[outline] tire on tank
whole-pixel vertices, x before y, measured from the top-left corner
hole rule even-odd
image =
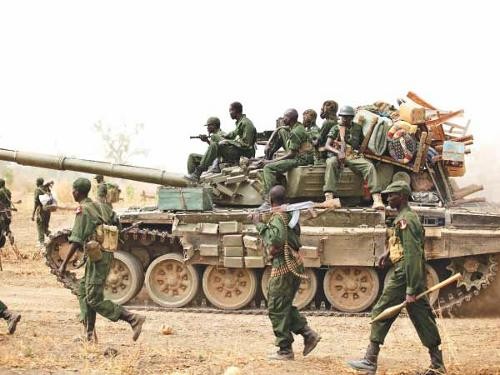
[[[125,304],[134,298],[142,288],[144,280],[144,273],[142,265],[139,259],[129,252],[121,251],[116,251],[114,254],[114,259],[112,263],[111,268],[105,283],[104,294],[105,298],[110,300],[118,304]]]
[[[149,296],[153,301],[161,306],[172,308],[182,307],[190,303],[197,295],[199,288],[199,279],[198,272],[195,267],[189,264],[185,264],[182,255],[175,253],[168,253],[157,258],[150,264],[146,272],[145,285]]]

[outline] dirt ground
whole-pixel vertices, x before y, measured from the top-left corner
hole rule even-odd
[[[30,198],[15,212],[12,226],[19,249],[29,257],[22,261],[14,260],[8,244],[3,250],[3,270],[0,274],[0,298],[12,309],[22,313],[22,319],[14,336],[7,335],[4,323],[0,321],[0,374],[223,374],[229,366],[236,366],[244,374],[355,374],[345,364],[346,359],[357,358],[363,355],[369,332],[368,318],[309,317],[309,324],[321,333],[323,339],[315,351],[305,358],[301,356],[302,344],[300,337],[295,344],[296,361],[284,363],[271,363],[266,360],[266,354],[274,350],[270,323],[266,316],[248,316],[217,314],[146,312],[147,320],[140,338],[136,343],[132,342],[130,329],[125,322],[113,323],[98,317],[97,329],[99,341],[97,345],[84,345],[73,340],[82,332],[77,320],[78,306],[76,298],[67,290],[62,288],[48,271],[42,260],[32,260],[36,235],[35,225],[30,219]],[[500,317],[437,320],[442,335],[445,360],[450,374],[500,374]],[[409,319],[402,317],[396,321],[381,352],[378,374],[409,374],[428,365],[428,355],[421,345]],[[51,228],[67,227],[71,223],[72,213],[57,212],[53,217]],[[172,328],[173,334],[164,335],[160,332],[163,326]],[[117,356],[107,355],[110,348],[116,350]]]

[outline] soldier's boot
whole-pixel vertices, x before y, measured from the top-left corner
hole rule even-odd
[[[84,324],[85,340],[88,342],[93,342],[97,343],[96,340],[95,328],[96,316],[92,316],[88,318],[88,319]]]
[[[353,360],[347,361],[350,367],[356,370],[360,371],[364,371],[370,374],[375,374],[377,369],[378,356],[380,349],[379,344],[374,342],[370,342],[365,354],[364,358],[360,360]]]
[[[192,174],[188,174],[190,175],[185,175],[184,177],[194,182],[198,182],[202,173],[202,171],[200,167],[196,167]]]
[[[385,206],[382,200],[382,197],[380,193],[373,193],[372,195],[373,203],[372,208],[378,210],[384,210],[385,208]]]
[[[210,173],[220,173],[221,171],[219,164],[220,162],[220,158],[215,158],[213,162],[212,161],[212,165],[208,168],[207,172]]]
[[[334,198],[334,196],[332,192],[326,192],[325,195],[325,201],[320,203],[316,203],[315,206],[317,208],[321,208],[334,209],[341,208],[341,204],[339,199],[338,198]]]
[[[126,309],[123,309],[119,319],[125,321],[129,323],[133,331],[133,341],[136,341],[141,333],[142,329],[142,327],[146,319],[146,317],[142,315],[133,313]]]
[[[21,319],[21,314],[16,313],[11,311],[7,309],[2,313],[2,317],[7,321],[8,329],[8,334],[10,335],[14,334],[16,330],[17,324]]]
[[[298,333],[303,336],[304,342],[303,356],[307,356],[317,345],[321,339],[321,336],[307,325],[304,328],[297,332]]]
[[[442,353],[442,351],[437,346],[435,347],[429,348],[429,353],[431,361],[429,368],[428,368],[423,372],[420,374],[427,375],[437,375],[446,374],[446,367],[445,369]]]
[[[281,348],[278,351],[268,355],[268,360],[272,360],[285,361],[294,360],[294,354],[292,348],[291,347]]]

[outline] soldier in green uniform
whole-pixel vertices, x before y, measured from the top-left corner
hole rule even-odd
[[[107,203],[107,193],[108,193],[107,189],[107,185],[104,181],[104,179],[103,175],[97,175],[93,178],[96,180],[97,184],[97,195],[96,197],[98,202],[103,203]]]
[[[79,204],[69,240],[71,247],[59,270],[60,274],[65,274],[68,262],[77,250],[84,250],[88,257],[85,268],[85,274],[80,283],[78,296],[80,307],[80,317],[85,329],[87,340],[91,341],[94,335],[96,312],[112,321],[124,320],[132,326],[134,342],[139,337],[146,316],[134,314],[109,300],[105,300],[103,295],[104,287],[113,259],[113,253],[102,249],[102,241],[97,234],[98,228],[102,224],[119,225],[116,215],[108,204],[96,203],[87,197],[91,187],[90,179],[79,178],[73,182],[73,197]]]
[[[31,219],[32,221],[36,221],[38,236],[38,246],[44,246],[45,236],[48,236],[50,233],[49,228],[49,224],[51,215],[50,211],[44,209],[42,202],[40,200],[40,196],[44,195],[50,192],[50,187],[44,185],[44,179],[40,177],[36,179],[36,186],[34,194],[34,207]]]
[[[9,310],[5,304],[1,301],[0,302],[0,317],[7,321],[8,328],[8,332],[9,334],[13,334],[16,330],[17,324],[21,319],[21,314],[19,314],[15,312]]]
[[[292,215],[281,210],[282,205],[286,203],[286,189],[278,184],[271,189],[269,198],[272,206],[273,213],[267,224],[260,222],[260,214],[253,214],[252,219],[261,238],[268,249],[268,253],[272,260],[272,269],[268,289],[268,312],[276,339],[276,345],[280,349],[275,353],[271,354],[268,358],[274,360],[294,360],[294,354],[292,349],[293,337],[292,333],[303,335],[304,343],[303,356],[308,355],[316,346],[321,338],[315,331],[310,328],[305,317],[301,315],[297,309],[292,303],[300,285],[301,279],[305,277],[303,264],[297,252],[301,246],[299,238],[300,228],[297,223],[293,228],[288,227]]]
[[[284,124],[283,117],[279,117],[276,121],[276,127],[269,139],[264,148],[264,157],[268,160],[272,160],[276,152],[281,148],[286,149],[287,142],[290,134],[290,127]]]
[[[196,168],[194,172],[187,176],[190,180],[197,181],[203,172],[213,163],[216,158],[221,158],[227,162],[238,163],[241,156],[251,158],[255,156],[255,145],[257,138],[257,132],[251,120],[247,118],[243,111],[243,107],[241,103],[237,102],[233,102],[230,106],[229,111],[231,119],[236,120],[236,129],[226,134],[218,143],[212,142],[205,153],[204,157],[205,163]]]
[[[209,117],[205,125],[207,128],[207,135],[203,134],[199,136],[200,140],[210,145],[214,143],[218,144],[223,138],[225,134],[220,128],[220,122],[219,118],[215,117]],[[206,171],[210,166],[208,163],[208,157],[205,155],[195,153],[191,153],[188,157],[187,164],[187,168],[188,174],[193,174],[198,167]]]
[[[389,185],[383,193],[388,195],[388,201],[390,206],[398,211],[389,240],[389,250],[379,259],[379,265],[383,268],[389,261],[394,265],[395,271],[389,281],[385,286],[382,294],[372,311],[372,317],[374,318],[387,308],[398,304],[406,300],[408,313],[423,345],[428,348],[431,360],[431,364],[424,374],[441,374],[445,372],[442,353],[439,348],[441,341],[432,310],[426,297],[417,300],[416,295],[426,290],[426,284],[424,250],[424,229],[417,214],[408,205],[408,198],[410,194],[410,186],[404,181],[396,181]],[[348,364],[355,369],[374,373],[377,368],[377,362],[379,351],[390,328],[397,316],[385,320],[374,322],[371,327],[370,343],[363,360],[348,361]]]
[[[340,109],[339,115],[341,119],[340,123],[333,126],[329,132],[327,141],[325,145],[326,150],[335,155],[327,159],[325,171],[325,184],[323,188],[325,195],[325,201],[316,206],[322,208],[340,208],[340,200],[333,197],[336,192],[337,184],[341,176],[342,170],[344,166],[349,167],[352,171],[361,175],[368,182],[368,186],[373,199],[373,208],[378,209],[384,209],[379,186],[376,169],[372,162],[364,158],[358,151],[364,139],[362,128],[360,125],[353,122],[354,114],[354,109],[349,106],[345,106]]]
[[[262,176],[264,185],[264,194],[266,199],[271,188],[278,184],[278,178],[291,169],[296,167],[313,163],[313,148],[308,134],[304,127],[298,120],[298,112],[294,109],[290,109],[285,112],[283,119],[284,124],[290,127],[291,131],[285,148],[286,152],[284,155],[272,160],[262,160],[261,163],[264,167]],[[270,204],[266,201],[261,208],[262,210]]]
[[[336,101],[332,100],[328,100],[323,103],[320,114],[320,117],[324,120],[318,132],[317,137],[313,139],[313,144],[315,148],[314,157],[314,164],[324,164],[328,154],[324,151],[319,151],[319,147],[321,147],[326,143],[330,129],[338,123],[337,113],[338,109],[338,105]]]
[[[5,180],[2,178],[0,178],[0,224],[3,229],[5,234],[8,235],[10,232],[10,226],[12,215],[10,210],[15,210],[12,206],[12,200],[11,192],[5,185]]]
[[[320,134],[320,129],[317,125],[316,123],[317,115],[316,111],[312,109],[308,109],[303,112],[303,124],[310,137],[311,141],[314,141],[318,139]]]

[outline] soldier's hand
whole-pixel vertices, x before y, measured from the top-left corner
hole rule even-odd
[[[380,268],[384,268],[388,266],[390,261],[389,258],[389,252],[387,251],[379,258],[378,263],[378,267]]]
[[[256,224],[260,222],[260,214],[258,213],[252,213],[248,215],[247,218],[251,220],[254,224]]]
[[[208,135],[202,134],[200,136],[200,140],[204,142],[208,142],[209,140],[209,139]]]
[[[406,298],[406,302],[409,304],[413,303],[417,301],[416,295],[408,295],[407,293]]]

